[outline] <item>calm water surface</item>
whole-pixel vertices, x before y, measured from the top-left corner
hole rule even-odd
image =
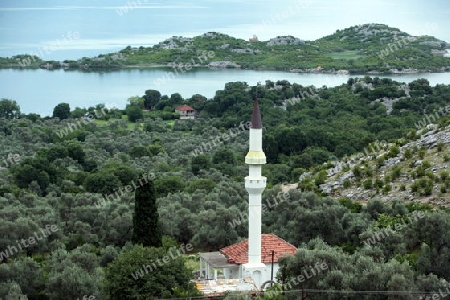
[[[252,86],[260,82],[264,85],[265,80],[277,81],[285,79],[292,83],[296,83],[306,86],[310,85],[321,86],[326,85],[330,87],[345,83],[350,76],[346,75],[318,74],[298,74],[285,72],[224,69],[201,69],[184,73],[174,77],[166,75],[171,69],[143,69],[121,70],[105,73],[56,70],[52,71],[44,70],[32,70],[2,69],[0,73],[0,98],[6,98],[16,100],[24,113],[37,113],[43,116],[52,114],[53,109],[58,103],[65,102],[69,103],[72,109],[76,107],[88,107],[100,103],[104,103],[109,107],[115,106],[119,108],[125,107],[128,98],[132,96],[142,96],[147,89],[155,89],[166,95],[178,92],[186,99],[197,93],[210,98],[214,96],[216,91],[224,88],[226,82],[243,81]],[[380,77],[388,77],[401,82],[410,82],[418,78],[427,78],[431,85],[442,84],[450,84],[450,73],[423,73]]]

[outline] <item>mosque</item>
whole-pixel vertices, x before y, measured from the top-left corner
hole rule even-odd
[[[262,148],[262,123],[258,100],[254,100],[249,137],[249,151],[245,158],[245,162],[249,167],[249,174],[245,178],[245,187],[249,195],[249,210],[248,239],[243,241],[223,248],[215,252],[200,253],[200,275],[202,280],[197,283],[197,288],[205,294],[218,294],[229,291],[260,291],[268,284],[276,280],[275,276],[279,268],[278,259],[284,255],[292,255],[296,253],[297,248],[274,234],[261,234],[262,194],[266,186],[267,178],[261,175],[262,165],[266,164],[266,158]]]

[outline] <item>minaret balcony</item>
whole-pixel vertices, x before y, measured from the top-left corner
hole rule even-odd
[[[266,164],[266,157],[263,151],[249,151],[245,158],[245,163],[248,164],[256,164],[260,165],[262,164]]]
[[[266,186],[267,178],[263,176],[257,179],[250,179],[248,175],[245,179],[245,187],[247,190],[251,189],[252,191],[256,191],[260,190],[262,191],[264,190]]]

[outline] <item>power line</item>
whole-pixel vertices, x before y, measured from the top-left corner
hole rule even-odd
[[[411,291],[366,291],[344,290],[331,290],[309,289],[304,289],[302,290],[293,290],[285,291],[284,293],[298,292],[305,291],[303,292],[318,293],[325,293],[346,294],[356,294],[373,295],[371,294],[377,295],[375,294],[382,295],[432,295],[436,293],[437,292],[433,292]],[[279,291],[280,293],[283,291]]]
[[[427,296],[431,296],[435,294],[439,294],[440,291],[433,291],[429,292],[423,291],[366,291],[344,290],[333,290],[311,289],[299,289],[297,290],[292,290],[284,291],[280,290],[260,291],[250,291],[246,292],[240,291],[229,291],[231,292],[235,292],[236,296],[241,295],[251,294],[270,295],[274,296],[280,294],[288,294],[304,292],[315,294],[342,294],[365,295],[408,295]],[[207,299],[217,299],[231,294],[225,293],[221,295],[208,295],[192,297],[175,298],[165,299],[158,299],[161,300],[184,300]],[[450,292],[450,286],[446,289]]]

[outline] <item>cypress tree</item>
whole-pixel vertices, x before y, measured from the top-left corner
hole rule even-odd
[[[133,243],[142,245],[148,247],[162,247],[162,237],[161,230],[159,226],[159,216],[156,204],[156,194],[153,182],[152,180],[137,188],[135,192],[135,211],[133,217],[133,234],[132,239]]]

